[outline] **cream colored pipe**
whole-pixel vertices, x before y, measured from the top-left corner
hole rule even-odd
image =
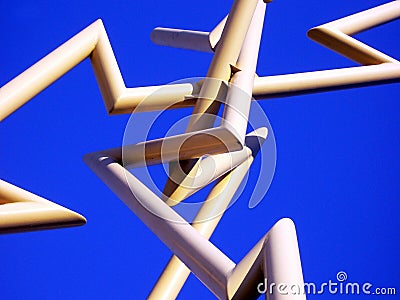
[[[102,22],[98,20],[52,52],[5,85],[0,90],[0,120],[2,120],[12,113],[36,95],[87,57],[88,57],[97,45],[99,34],[99,30],[102,26]]]
[[[181,159],[186,159],[199,158],[204,155],[216,154],[242,150],[243,146],[237,142],[236,136],[224,128],[218,127],[192,132],[190,132],[173,136],[142,142],[136,144],[124,146],[123,158],[125,167],[131,168],[140,166],[164,163]]]
[[[221,126],[228,128],[231,132],[236,132],[236,135],[243,144],[245,138],[248,122],[248,116],[250,109],[254,79],[255,76],[259,49],[262,33],[266,6],[263,2],[259,0],[250,25],[243,43],[236,65],[238,71],[231,77],[231,85],[228,91],[225,103],[223,117],[221,121]]]
[[[398,63],[398,61],[387,55],[349,36],[368,29],[377,25],[391,21],[400,17],[400,1],[394,1],[338,20],[310,29],[307,34],[310,38],[323,45],[359,63],[364,65],[386,63]]]
[[[242,150],[220,154],[213,155],[209,155],[204,158],[200,158],[198,161],[198,166],[192,169],[197,171],[193,175],[191,171],[182,182],[179,182],[179,186],[174,192],[174,193],[167,197],[163,194],[162,199],[170,206],[174,206],[184,200],[216,179],[245,161],[251,156],[251,150],[245,146]]]
[[[206,52],[212,52],[215,50],[216,46],[220,39],[227,19],[227,15],[211,32],[196,31],[171,28],[160,27],[154,28],[151,34],[151,39],[154,44],[165,46],[199,51]]]
[[[227,290],[227,299],[258,299],[259,292],[264,293],[267,300],[306,300],[306,295],[302,292],[304,289],[304,282],[295,226],[291,219],[285,218],[278,221],[268,232],[248,253],[236,266],[229,276]],[[296,294],[291,292],[291,286],[296,287],[302,291]],[[287,285],[282,294],[278,290],[278,285]]]
[[[163,86],[161,90],[157,87],[126,88],[105,29],[101,20],[97,20],[62,45],[6,84],[0,90],[0,121],[7,117],[87,57],[90,57],[91,61],[103,98],[107,110],[110,114],[131,113],[140,103],[149,110],[156,109],[164,109],[167,102],[183,102],[187,96],[198,93],[197,86],[189,83]],[[153,96],[147,99],[149,95]]]
[[[193,222],[192,226],[203,236],[207,239],[209,239],[217,226],[241,182],[248,170],[253,160],[251,156],[248,159],[232,171],[220,178],[211,191]],[[190,269],[186,267],[184,263],[181,262],[177,256],[173,255],[157,281],[147,299],[162,300],[175,300],[190,274]]]
[[[363,65],[386,63],[398,63],[398,61],[391,57],[359,41],[337,30],[327,27],[321,26],[312,29],[307,33],[308,37],[317,42],[352,60]]]
[[[215,117],[219,110],[221,104],[218,97],[225,82],[230,80],[232,68],[236,63],[244,40],[258,2],[258,0],[235,0],[228,16],[217,48],[216,49],[205,79],[202,86],[187,127],[186,132],[198,131],[213,127],[215,121]],[[195,160],[183,162],[185,158],[181,158],[179,164],[173,163],[169,164],[169,177],[178,177],[173,174],[182,172],[178,169],[181,165],[184,173],[197,172],[195,169],[197,165]],[[173,194],[180,184],[168,178],[162,193],[167,197]],[[229,130],[236,138],[236,144],[226,146],[230,147],[242,145],[240,137],[236,135],[236,132],[232,131],[228,128],[220,127]],[[179,180],[184,180],[185,176]]]
[[[265,76],[255,77],[252,93],[253,97],[257,100],[267,100],[273,98],[288,96],[295,96],[321,92],[349,89],[397,82],[400,82],[400,63],[382,63],[382,64],[345,68],[280,75]],[[167,108],[193,106],[196,98],[183,100],[176,102],[178,94],[173,98],[164,98],[165,102],[162,105]],[[147,110],[151,105],[150,101],[144,104],[143,108]],[[200,88],[203,82],[198,82],[195,88]],[[154,87],[154,90],[158,88],[162,91],[163,87]]]
[[[94,153],[86,155],[83,160],[131,210],[182,260],[203,283],[218,297],[222,299],[226,293],[227,274],[234,268],[235,264],[217,248],[207,240],[202,237],[196,230],[159,198],[140,181],[113,159],[105,154]]]
[[[152,43],[159,45],[179,48],[199,51],[206,52],[213,52],[212,48],[209,41],[209,33],[207,32],[188,30],[170,28],[158,27],[152,30],[151,37]]]
[[[234,133],[242,145],[244,142],[247,126],[247,119],[250,107],[251,97],[258,54],[258,50],[261,37],[266,4],[259,0],[250,23],[249,28],[243,41],[243,45],[237,60],[238,66],[243,69],[237,72],[232,78],[232,84],[229,88],[223,117],[221,124],[221,128],[228,128],[228,131]],[[170,164],[170,170],[168,179],[163,192],[163,199],[170,205],[174,205],[182,201],[188,196],[191,189],[186,188],[192,180],[193,176],[198,172],[199,162],[192,162],[192,164],[187,164],[186,167],[181,168],[181,164]],[[220,83],[218,80],[206,79],[204,83],[210,82],[216,85]],[[187,131],[192,129],[191,124],[189,124]],[[217,53],[221,50],[217,49]],[[199,117],[203,116],[200,113]],[[221,44],[223,40],[221,37]]]
[[[216,27],[209,33],[209,41],[211,46],[214,51],[218,43],[219,42],[227,20],[228,18],[228,14],[224,19],[220,21]]]
[[[246,146],[251,147],[251,155],[238,166],[219,179],[213,188],[193,221],[192,226],[203,236],[209,240],[211,236],[235,194],[252,163],[266,137],[267,132],[266,129],[259,129],[248,137],[258,137],[257,142],[253,141],[249,142]],[[148,299],[161,300],[175,299],[178,295],[191,271],[175,256],[172,256],[169,262],[149,295]],[[215,158],[217,163],[219,160]],[[200,168],[204,170],[204,166]]]
[[[162,199],[170,206],[174,206],[204,187],[216,179],[235,168],[237,166],[241,164],[258,151],[259,145],[263,143],[267,137],[268,129],[264,127],[262,127],[246,135],[246,144],[242,150],[225,153],[222,154],[210,155],[204,158],[199,159],[195,168],[194,167],[180,183],[175,191],[168,197],[163,194]],[[175,178],[170,179],[176,182],[182,177]]]
[[[336,29],[348,35],[354,35],[361,32],[366,30],[391,21],[400,18],[400,1],[399,0],[395,1],[392,1],[376,7],[351,15],[325,24],[323,26]]]
[[[0,180],[0,234],[7,233],[32,231],[36,230],[77,226],[82,225],[86,223],[86,219],[79,214],[54,203],[27,191],[2,180]]]
[[[257,77],[254,82],[253,95],[256,100],[287,96],[293,96],[319,92],[326,91],[340,90],[344,89],[396,82],[400,82],[400,64],[388,63],[383,64],[339,69],[299,73],[283,75],[261,77]]]
[[[298,300],[302,299],[305,300],[306,296],[304,292],[304,282],[301,262],[296,231],[293,221],[289,219],[282,219],[270,230],[264,244],[264,248],[262,253],[263,257],[263,266],[265,279],[264,284],[272,283],[276,284],[275,289],[268,287],[268,290],[266,294],[266,299],[271,300],[284,300],[291,299]],[[287,293],[279,293],[279,284],[281,283],[286,284]],[[298,287],[293,291],[292,286]],[[235,277],[235,269],[234,274],[231,278]],[[261,287],[259,283],[257,287]]]
[[[255,77],[252,92],[253,97],[257,100],[267,100],[273,98],[287,96],[295,96],[321,92],[349,89],[398,82],[400,82],[400,63],[380,63],[382,64],[344,68],[280,75],[264,76]],[[170,108],[171,104],[176,107],[193,106],[196,98],[192,99],[186,98],[186,101],[176,102],[178,94],[174,98],[166,99],[162,107]],[[201,88],[202,82],[198,82],[197,84],[193,84],[195,90]],[[149,104],[145,103],[144,108],[150,107],[150,100]],[[160,87],[154,87],[155,88],[164,89]]]
[[[217,114],[219,109],[220,103],[216,100],[221,87],[221,83],[229,81],[231,76],[231,67],[235,66],[244,40],[257,4],[258,0],[235,0],[231,9],[222,33],[219,43],[212,60],[202,87],[187,128],[187,132],[200,130],[212,127],[215,119],[213,115]]]
[[[153,111],[193,106],[195,102],[194,97],[197,97],[201,86],[201,82],[197,82],[193,83],[182,83],[153,86],[130,88],[126,88],[124,92],[118,98],[109,114],[112,115],[127,114],[139,112]]]

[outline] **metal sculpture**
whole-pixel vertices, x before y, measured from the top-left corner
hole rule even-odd
[[[247,123],[252,96],[257,99],[294,95],[400,81],[400,65],[398,61],[354,39],[351,35],[400,17],[400,1],[394,1],[360,13],[311,29],[308,33],[310,38],[363,65],[359,67],[263,77],[256,76],[255,72],[266,4],[260,0],[235,0],[228,16],[210,33],[156,27],[151,38],[156,44],[215,52],[205,80],[199,82],[135,88],[126,88],[102,22],[98,20],[1,88],[0,93],[0,121],[5,118],[84,59],[90,57],[107,111],[111,114],[117,114],[192,106],[194,110],[185,133],[169,137],[87,154],[84,159],[87,164],[111,189],[175,254],[149,296],[153,299],[171,299],[176,298],[191,270],[219,299],[248,299],[258,296],[257,286],[265,277],[269,283],[284,283],[297,286],[304,285],[295,229],[292,220],[282,218],[237,265],[208,240],[226,209],[268,133],[266,128],[260,128],[246,135]],[[13,232],[65,226],[80,225],[86,221],[82,216],[2,181],[0,187],[0,232]],[[216,182],[203,206],[199,211],[192,226],[170,207],[182,201],[209,183],[198,170],[210,168],[210,159],[215,162],[211,180]],[[127,170],[126,166],[135,167],[166,162],[170,163],[170,173],[161,199]],[[305,299],[305,294],[273,294],[267,291],[268,299]],[[214,127],[215,118],[220,108],[217,98],[223,96],[224,111],[220,126]],[[32,202],[38,208],[33,212],[25,210]]]

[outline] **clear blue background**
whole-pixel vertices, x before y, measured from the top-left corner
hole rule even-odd
[[[296,222],[305,281],[320,283],[335,278],[338,271],[346,271],[350,281],[371,282],[375,286],[400,288],[399,196],[400,146],[399,102],[400,85],[393,84],[382,86],[263,101],[262,105],[273,127],[277,144],[277,168],[270,190],[260,205],[253,209],[247,207],[246,192],[226,214],[212,238],[213,242],[237,262],[279,218],[290,217]],[[88,223],[84,227],[0,236],[0,299],[144,299],[150,290],[170,256],[170,252],[80,160],[85,153],[121,145],[124,129],[129,116],[107,116],[89,61],[86,60],[0,124],[0,174],[1,178],[79,212],[87,217]],[[98,18],[103,19],[127,87],[161,84],[184,78],[205,75],[212,55],[157,46],[149,40],[150,31],[158,25],[206,31],[212,29],[229,10],[231,1],[89,1],[0,1],[0,87]],[[312,27],[386,2],[377,0],[337,1],[312,1],[277,0],[269,5],[258,65],[258,74],[267,75],[352,66],[356,64],[306,39],[305,32]],[[399,21],[359,34],[360,39],[399,59]],[[192,274],[178,299],[211,299],[215,298]],[[369,296],[311,296],[308,299],[367,299]],[[394,299],[399,296],[381,296],[380,299]]]

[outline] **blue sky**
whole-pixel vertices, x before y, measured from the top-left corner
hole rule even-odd
[[[277,150],[277,166],[272,185],[262,202],[254,209],[248,209],[249,188],[227,212],[212,238],[213,242],[235,261],[239,261],[269,228],[282,217],[290,217],[296,223],[305,281],[319,283],[335,279],[338,271],[346,271],[350,281],[371,282],[375,286],[400,288],[399,198],[400,144],[400,125],[398,121],[400,88],[398,83],[382,86],[271,100],[260,102],[274,130]],[[82,162],[82,156],[88,152],[120,146],[129,116],[107,116],[89,61],[86,60],[0,124],[0,152],[1,178],[81,213],[86,216],[88,222],[84,227],[0,236],[0,299],[144,299],[172,254]],[[99,17],[103,20],[127,86],[131,87],[166,83],[185,78],[205,75],[212,55],[157,46],[149,40],[150,31],[157,26],[202,30],[211,30],[229,10],[231,2],[205,0],[198,3],[183,1],[69,1],[44,1],[0,2],[0,87]],[[377,0],[331,1],[275,1],[270,4],[266,19],[257,72],[262,76],[352,66],[356,64],[308,40],[305,32],[312,27],[386,2]],[[399,57],[398,35],[400,23],[395,22],[358,35],[360,39],[394,57]],[[192,275],[178,299],[214,299],[213,295]],[[353,296],[320,295],[308,299],[349,299]],[[249,177],[249,186],[257,179]],[[379,296],[393,300],[397,296]]]

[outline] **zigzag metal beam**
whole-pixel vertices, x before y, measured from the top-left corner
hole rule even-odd
[[[234,168],[218,179],[204,203],[193,220],[192,225],[199,233],[207,239],[209,239],[216,228],[224,213],[229,205],[245,175],[248,171],[254,159],[267,136],[267,132],[261,132],[267,128],[263,128],[247,135],[246,144],[252,154],[238,166],[230,165]],[[147,299],[161,300],[170,299],[176,299],[187,278],[191,271],[174,254],[170,259],[162,274],[160,276]],[[215,163],[222,161],[214,156]],[[202,166],[201,170],[206,170]]]
[[[310,38],[327,47],[363,65],[369,65],[387,63],[400,63],[397,60],[351,37],[353,35],[382,24],[386,23],[395,19],[400,18],[400,1],[399,0],[391,2],[340,19],[311,29],[307,33]]]
[[[240,299],[252,299],[250,292],[255,296],[259,284],[264,281],[264,277],[268,278],[268,282],[276,282],[289,283],[303,287],[303,278],[296,234],[293,222],[288,219],[283,219],[276,224],[236,266],[230,259],[204,237],[128,171],[115,159],[105,151],[101,152],[86,155],[84,159],[86,163],[107,186],[147,225],[204,284],[220,299],[232,299],[236,297]],[[295,299],[305,299],[304,294],[295,295]],[[275,272],[278,268],[282,272]]]
[[[155,92],[160,87],[126,88],[106,32],[102,21],[99,19],[80,32],[5,85],[0,90],[0,121],[4,119],[15,111],[86,58],[90,58],[103,98],[107,111],[111,113],[129,113],[143,100],[149,95]],[[167,86],[163,90],[163,95],[157,94],[157,103],[149,103],[149,109],[165,108],[163,101],[166,97],[170,102],[172,98],[178,96],[175,100],[183,101],[186,96],[198,91],[196,86],[192,84],[179,84],[175,85]],[[150,102],[153,102],[150,97]]]

